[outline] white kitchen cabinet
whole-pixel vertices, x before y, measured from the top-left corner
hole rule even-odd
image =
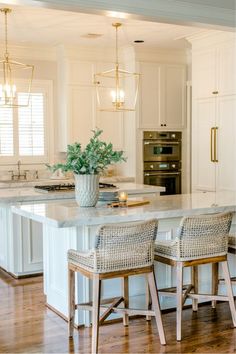
[[[216,126],[218,127],[217,131],[216,146],[216,151],[218,163],[217,161],[216,165],[216,190],[236,190],[236,118],[236,95],[231,96],[225,96],[217,98],[217,117]]]
[[[159,128],[172,129],[182,129],[185,127],[186,105],[186,69],[184,65],[165,64],[147,63],[140,63],[141,79],[140,108],[139,127],[145,129],[155,129]]]
[[[43,272],[43,249],[42,226],[40,223],[12,214],[9,206],[2,206],[0,209],[0,267],[13,275],[13,276],[18,277],[41,273]]]
[[[213,45],[209,44],[208,48],[194,50],[193,46],[192,66],[193,98],[197,98],[210,97],[214,95],[221,95],[219,96],[236,94],[236,49],[235,40],[230,39]]]
[[[104,131],[102,138],[108,142],[112,142],[115,149],[124,149],[124,138],[123,113],[117,113],[103,112],[99,111],[96,98],[96,92],[94,82],[94,72],[99,72],[113,68],[115,64],[107,63],[84,62],[73,60],[65,60],[60,64],[59,87],[59,103],[60,107],[59,112],[59,134],[60,138],[59,147],[59,151],[67,151],[67,145],[76,142],[80,142],[84,147],[88,142],[92,135],[91,131],[97,127]],[[108,78],[103,88],[105,96],[110,98],[111,84]]]
[[[195,102],[193,107],[194,111],[194,115],[195,119],[192,123],[192,147],[193,145],[192,154],[192,184],[193,190],[200,190],[213,191],[215,188],[215,172],[216,164],[211,161],[211,139],[212,127],[215,127],[215,112],[216,108],[215,101],[215,97],[211,98],[206,98],[200,99]]]
[[[216,37],[212,43],[208,43],[204,40],[202,49],[199,41],[193,43],[192,80],[193,91],[192,134],[192,191],[204,191],[236,190],[236,125],[235,121],[236,109],[236,91],[235,68],[236,58],[235,54],[236,50],[235,40],[232,40],[232,34],[229,34],[229,40],[226,34],[223,41],[221,36],[217,43]]]
[[[192,139],[193,152],[192,157],[192,185],[194,192],[199,190],[206,191],[236,190],[236,123],[235,119],[236,113],[236,95],[198,99],[195,103],[195,118],[192,126],[193,130]]]

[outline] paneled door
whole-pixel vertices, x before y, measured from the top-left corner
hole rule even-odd
[[[192,151],[192,187],[193,191],[215,191],[216,175],[216,163],[213,162],[214,158],[213,154],[214,146],[214,132],[212,128],[215,127],[215,114],[216,104],[214,96],[213,98],[205,98],[194,101],[194,109],[196,118],[193,122],[192,129],[192,144],[194,148]]]
[[[230,96],[218,97],[217,102],[217,135],[216,141],[217,159],[216,180],[217,190],[236,190],[236,95],[232,95]]]

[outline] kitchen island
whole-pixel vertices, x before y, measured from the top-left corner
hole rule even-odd
[[[22,181],[13,181],[8,188],[0,188],[0,267],[7,271],[15,277],[19,277],[42,273],[43,271],[43,251],[42,224],[38,222],[18,215],[12,214],[11,209],[11,205],[18,203],[41,202],[48,203],[52,203],[58,200],[62,201],[67,200],[73,201],[75,198],[75,194],[73,190],[65,191],[51,191],[47,193],[33,188],[32,182]],[[155,195],[165,190],[163,187],[149,186],[126,182],[130,179],[126,177],[114,177],[110,178],[102,178],[101,181],[105,183],[115,183],[117,188],[111,190],[123,191],[131,195]],[[42,181],[38,180],[37,185],[59,184],[63,181],[47,180]],[[70,183],[74,181],[65,180],[63,183]]]
[[[44,252],[44,289],[48,306],[63,316],[67,318],[67,249],[87,250],[93,247],[97,227],[104,223],[117,223],[130,221],[145,220],[151,218],[159,218],[159,225],[157,238],[174,238],[181,217],[186,216],[230,211],[236,213],[236,192],[225,192],[213,193],[203,193],[183,195],[148,197],[150,203],[143,206],[128,208],[109,208],[104,203],[100,203],[94,208],[79,208],[75,201],[60,201],[52,203],[34,203],[12,206],[12,212],[43,224]],[[144,278],[140,277],[130,277],[130,290],[131,302],[137,303],[142,302],[145,289]],[[157,282],[159,288],[172,286],[174,282],[174,275],[168,266],[156,264]],[[86,302],[91,300],[91,285],[89,280],[78,274],[77,281],[77,295],[80,302]],[[108,298],[120,295],[121,289],[120,279],[105,280],[102,289],[102,297]],[[210,282],[209,266],[201,266],[199,274],[201,286],[209,288]],[[78,324],[90,325],[90,318],[87,312],[80,311],[76,318]],[[173,306],[173,299],[168,305],[168,299],[161,297],[161,307]],[[235,258],[231,258],[230,265],[232,275],[235,275]],[[185,276],[186,281],[190,276],[187,269]]]

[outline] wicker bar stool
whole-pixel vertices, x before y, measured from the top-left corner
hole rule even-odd
[[[182,219],[176,240],[158,242],[155,246],[155,254],[154,259],[159,262],[176,267],[177,277],[177,287],[176,291],[177,305],[177,326],[176,330],[177,340],[181,341],[182,308],[187,298],[191,298],[193,303],[193,310],[197,311],[197,301],[202,298],[211,300],[228,301],[230,308],[234,327],[236,327],[236,313],[228,266],[227,260],[228,242],[228,235],[232,219],[232,213],[219,213],[221,214],[202,215],[198,216],[186,217]],[[202,264],[207,264],[210,263],[216,264],[221,263],[226,284],[227,290],[227,296],[223,296],[217,295],[214,290],[215,283],[213,286],[213,294],[198,294],[198,280],[197,267]],[[192,282],[183,292],[183,267],[193,267]],[[161,291],[161,294],[171,296],[166,289],[166,293]]]
[[[101,226],[96,237],[95,248],[87,253],[73,250],[68,250],[68,274],[69,312],[68,331],[69,337],[73,337],[75,309],[83,309],[92,311],[92,353],[97,353],[98,345],[99,326],[112,312],[123,313],[123,324],[128,326],[128,314],[138,314],[155,317],[160,339],[162,345],[166,344],[161,315],[154,272],[154,241],[156,237],[158,223],[155,219],[143,222],[127,223],[116,225],[109,224]],[[147,277],[153,305],[153,310],[128,309],[128,305],[129,301],[128,296],[128,277],[134,275],[142,274]],[[75,272],[78,272],[87,277],[93,280],[93,301],[88,303],[80,304],[75,305]],[[117,278],[119,277],[123,278],[123,296],[113,299],[104,299],[100,301],[101,281],[105,279]],[[124,308],[116,307],[123,302]],[[105,310],[100,318],[100,309]],[[106,307],[105,304],[112,304]]]

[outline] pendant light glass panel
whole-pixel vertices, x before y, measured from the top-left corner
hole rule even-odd
[[[98,106],[99,110],[104,111],[112,112],[129,111],[134,111],[137,99],[140,74],[128,71],[121,68],[118,59],[118,52],[117,29],[122,25],[118,23],[112,25],[116,28],[116,62],[114,68],[94,75],[94,81],[96,86],[96,90]]]

